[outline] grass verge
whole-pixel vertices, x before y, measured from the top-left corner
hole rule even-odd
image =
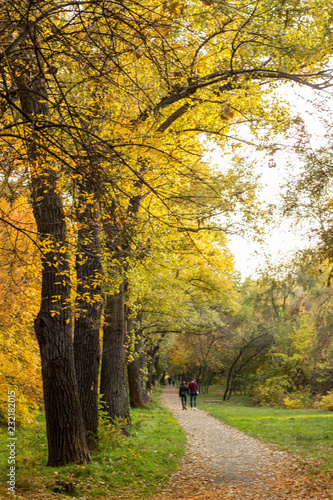
[[[92,499],[96,500],[113,498],[122,499],[149,499],[166,484],[171,473],[178,467],[180,459],[184,453],[186,435],[175,419],[160,403],[156,397],[149,408],[131,410],[132,425],[131,430],[131,437],[125,437],[118,432],[102,429],[99,450],[92,455],[93,464],[84,466],[71,465],[59,468],[46,467],[47,457],[47,448],[44,416],[40,415],[39,420],[25,430],[17,430],[16,467],[16,495],[8,495],[7,487],[8,461],[8,434],[2,429],[0,433],[0,453],[1,475],[0,498],[59,499],[69,498]]]
[[[249,397],[236,395],[231,397],[229,401],[223,402],[221,393],[212,389],[208,395],[200,395],[199,407],[214,417],[229,425],[237,428],[265,442],[277,445],[282,449],[315,461],[316,465],[315,472],[333,471],[333,412],[308,409],[281,409],[270,407],[251,407]]]

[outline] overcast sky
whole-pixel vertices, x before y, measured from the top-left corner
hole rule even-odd
[[[255,272],[258,266],[263,264],[267,256],[271,256],[270,261],[279,260],[296,250],[309,246],[309,239],[304,235],[304,231],[296,230],[291,227],[291,221],[285,220],[275,220],[276,223],[280,222],[280,227],[268,228],[270,233],[266,238],[266,244],[260,245],[260,244],[247,241],[240,237],[234,236],[230,237],[230,248],[235,257],[235,261],[236,269],[240,271],[243,278],[252,275],[255,277]],[[268,168],[268,159],[263,157],[257,161],[257,170],[261,175],[261,183],[267,186],[263,188],[261,195],[262,200],[272,203],[279,203],[281,190],[281,185],[287,177],[288,172],[287,163],[291,158],[285,153],[280,152],[275,156],[276,168]],[[313,133],[315,138],[315,146],[320,145],[320,138],[324,132],[320,123],[315,119],[316,113],[314,109],[309,109],[309,99],[314,98],[313,90],[308,88],[299,89],[292,89],[286,86],[281,91],[288,97],[292,105],[301,113],[307,124],[309,131]],[[297,161],[293,155],[293,163],[297,169]],[[311,116],[308,113],[310,110]]]

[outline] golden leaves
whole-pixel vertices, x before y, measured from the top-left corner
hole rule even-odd
[[[162,10],[168,14],[173,17],[182,16],[184,15],[187,7],[186,3],[181,1],[175,0],[170,0],[163,3],[163,5]]]
[[[15,222],[15,226],[8,224],[3,220],[0,224],[0,239],[2,248],[0,254],[0,286],[1,290],[0,299],[0,413],[7,416],[7,391],[11,388],[15,390],[17,405],[17,419],[19,424],[25,424],[32,420],[33,414],[32,410],[36,411],[42,396],[42,391],[39,356],[37,343],[33,331],[33,321],[39,306],[39,260],[36,248],[29,237],[34,229],[33,217],[27,201],[22,195],[10,206],[4,199],[0,200],[2,218],[6,218],[9,223]],[[23,231],[16,231],[19,227]]]

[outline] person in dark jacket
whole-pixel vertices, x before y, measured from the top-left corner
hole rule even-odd
[[[179,397],[181,397],[181,399],[183,410],[186,410],[187,396],[188,394],[189,396],[189,390],[187,386],[185,381],[183,381],[181,387],[180,385],[179,393]]]

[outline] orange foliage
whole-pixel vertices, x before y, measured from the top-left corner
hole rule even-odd
[[[34,334],[33,321],[37,313],[39,305],[39,288],[40,288],[38,251],[33,241],[34,235],[34,219],[26,199],[22,197],[11,204],[3,199],[0,200],[0,212],[1,216],[0,227],[0,314],[0,420],[7,421],[8,391],[15,391],[16,403],[16,422],[21,424],[28,423],[42,398],[42,388],[38,347]]]

